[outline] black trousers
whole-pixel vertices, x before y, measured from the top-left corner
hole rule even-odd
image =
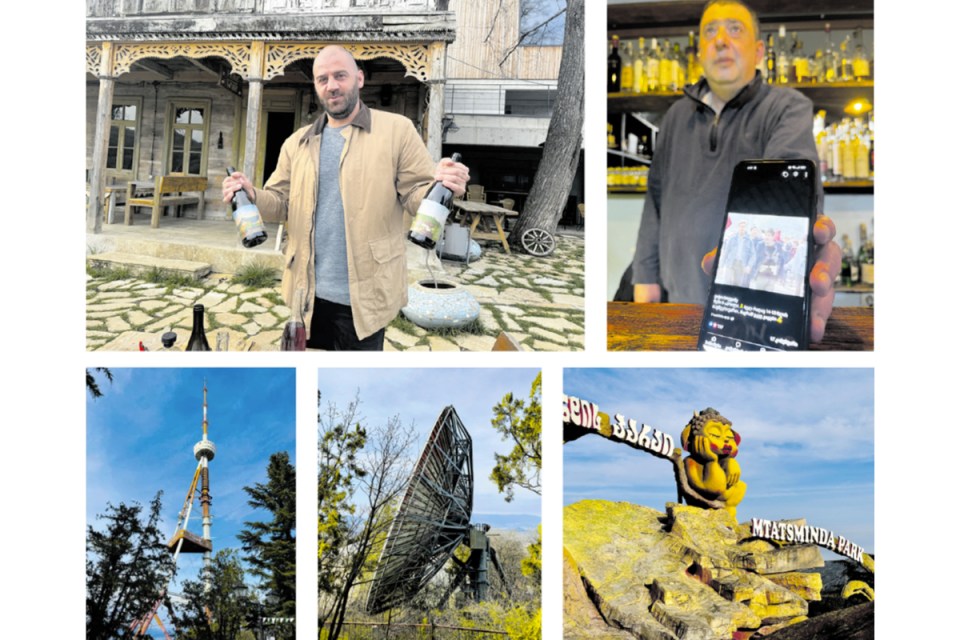
[[[330,351],[383,351],[385,328],[362,340],[358,339],[353,323],[351,307],[315,297],[315,304],[311,321],[310,336],[307,342],[307,348],[320,349]]]

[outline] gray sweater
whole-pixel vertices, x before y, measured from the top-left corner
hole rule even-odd
[[[670,107],[663,120],[651,169],[632,269],[634,284],[661,284],[667,302],[705,304],[710,283],[700,266],[703,256],[716,247],[721,235],[726,203],[734,167],[739,161],[747,159],[809,159],[817,166],[818,158],[812,133],[813,105],[809,99],[792,89],[764,84],[759,75],[726,104],[719,115],[700,99],[708,90],[705,80],[686,88],[684,96]],[[823,210],[822,185],[817,181],[819,212]]]

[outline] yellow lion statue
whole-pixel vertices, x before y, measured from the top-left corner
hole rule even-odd
[[[741,472],[739,464],[735,460],[741,438],[732,428],[732,423],[712,407],[696,413],[682,431],[681,438],[683,449],[690,454],[682,461],[690,485],[706,498],[723,503],[727,511],[736,519],[736,507],[743,499],[747,486],[740,478]]]

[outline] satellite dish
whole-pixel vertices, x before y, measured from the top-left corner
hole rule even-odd
[[[471,559],[461,565],[461,570],[444,600],[465,575],[470,575],[475,595],[482,598],[486,591],[486,572],[487,558],[491,558],[502,576],[502,572],[486,537],[487,525],[471,526],[473,483],[472,439],[452,406],[448,406],[441,411],[414,469],[402,500],[390,528],[376,568],[366,607],[367,613],[376,614],[411,600],[445,564],[460,544],[469,541],[472,550]]]

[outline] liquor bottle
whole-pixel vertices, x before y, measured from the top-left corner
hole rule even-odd
[[[681,91],[686,84],[686,60],[681,52],[679,42],[674,43],[673,55],[671,63],[672,80],[673,91]]]
[[[624,45],[624,51],[622,56],[621,77],[621,91],[626,92],[632,92],[633,88],[633,60],[632,43],[626,42]]]
[[[607,122],[607,149],[617,149],[616,138],[613,132],[613,124]]]
[[[245,248],[252,248],[264,242],[268,237],[259,211],[255,204],[250,200],[245,190],[241,188],[235,192],[231,204],[233,211],[233,218],[240,234],[242,243]],[[237,170],[231,166],[227,168],[227,176],[231,175]]]
[[[853,253],[851,241],[847,234],[843,234],[842,239],[842,251],[841,268],[839,276],[840,282],[843,286],[850,286],[852,283],[852,274],[851,263],[853,259]]]
[[[839,67],[840,71],[839,79],[843,82],[849,82],[853,80],[853,61],[849,54],[848,48],[848,44],[850,40],[849,34],[840,44],[840,50],[839,59],[840,63]]]
[[[619,53],[619,36],[614,35],[612,38],[612,49],[608,59],[608,76],[607,80],[608,84],[607,93],[616,93],[620,91],[621,87],[621,76],[622,60]]]
[[[869,80],[871,76],[870,67],[870,63],[865,55],[861,28],[856,28],[855,35],[856,44],[852,64],[852,74],[855,81],[860,82]]]
[[[440,238],[446,219],[449,214],[454,193],[439,181],[435,181],[420,204],[407,237],[412,242],[427,249],[433,249]],[[461,155],[453,152],[451,159],[455,162],[461,162]]]
[[[634,57],[633,64],[633,92],[639,94],[647,92],[646,71],[647,55],[645,43],[645,38],[639,37],[637,51]]]
[[[790,68],[790,59],[787,54],[786,47],[786,30],[785,25],[780,25],[778,33],[777,68],[777,84],[786,84],[789,82]]]
[[[773,33],[769,33],[767,40],[766,60],[765,71],[766,73],[765,80],[767,84],[775,84],[777,80],[777,56],[775,48]]]
[[[193,308],[193,323],[191,335],[185,350],[188,351],[212,351],[207,340],[204,328],[204,305],[196,304]]]
[[[696,84],[701,78],[703,73],[702,66],[699,61],[696,37],[693,31],[689,31],[688,36],[688,46],[686,51],[687,63],[686,80],[687,84]]]
[[[859,256],[860,264],[860,275],[862,284],[874,285],[874,252],[872,240],[868,238],[867,231],[867,223],[860,223],[860,229],[861,243]]]
[[[862,118],[856,118],[857,143],[855,157],[855,177],[858,179],[866,179],[870,178],[869,161],[870,148],[868,140],[868,133],[863,123]]]
[[[832,44],[831,35],[831,28],[830,23],[826,23],[824,28],[826,37],[826,48],[824,54],[823,73],[824,77],[824,81],[830,83],[838,81],[839,77],[838,70],[838,55]]]
[[[809,72],[810,74],[809,81],[817,83],[821,83],[825,82],[825,70],[824,55],[822,49],[817,49],[810,59],[810,67]]]
[[[648,90],[648,92],[654,92],[662,90],[659,80],[660,76],[659,66],[660,64],[660,52],[656,38],[651,38],[651,46],[647,58],[647,64],[645,76]]]
[[[658,62],[659,63],[658,74],[659,74],[658,83],[661,91],[672,91],[671,79],[672,77],[672,48],[669,40],[665,38]]]
[[[304,308],[305,289],[298,287],[294,299],[294,305],[291,311],[291,317],[285,325],[281,339],[281,351],[306,351],[306,337],[305,324],[303,312]]]

